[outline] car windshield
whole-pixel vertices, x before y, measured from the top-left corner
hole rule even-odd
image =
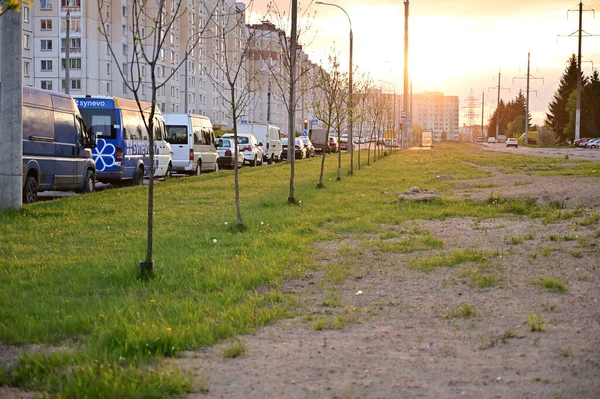
[[[287,145],[288,143],[288,139],[286,138],[282,138],[281,141],[282,145]]]

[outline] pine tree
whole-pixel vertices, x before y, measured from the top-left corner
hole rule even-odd
[[[546,115],[546,124],[550,126],[558,143],[565,143],[570,137],[574,137],[574,131],[570,131],[572,127],[568,129],[569,121],[568,102],[570,94],[577,88],[577,75],[578,67],[576,57],[574,53],[569,60],[569,63],[561,79],[557,91],[548,107],[549,111]]]
[[[582,129],[581,133],[582,137],[597,137],[600,133],[600,75],[597,70],[586,80],[586,84],[582,93]]]

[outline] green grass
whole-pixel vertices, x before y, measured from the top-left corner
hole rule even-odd
[[[450,253],[444,253],[436,255],[432,257],[420,258],[414,258],[408,261],[408,266],[411,268],[424,271],[430,271],[440,267],[453,267],[460,264],[470,262],[482,262],[491,257],[499,255],[495,252],[481,251],[457,250]]]
[[[555,278],[546,278],[533,282],[537,285],[550,291],[556,292],[559,293],[563,293],[567,291],[567,288],[563,282]]]
[[[527,319],[527,323],[530,329],[530,331],[535,332],[545,332],[546,330],[546,325],[542,318],[539,314],[529,314]]]
[[[235,340],[230,342],[223,348],[222,353],[224,358],[235,358],[244,355],[246,352],[246,346],[244,342],[239,340]]]
[[[490,176],[485,172],[460,161],[473,159],[475,163],[500,162],[509,169],[511,157],[499,159],[471,146],[438,146],[431,152],[400,152],[355,169],[355,176],[347,176],[349,155],[344,154],[342,180],[336,181],[336,157],[327,157],[323,189],[317,189],[320,158],[296,163],[295,205],[289,205],[289,164],[280,164],[262,168],[245,168],[240,171],[241,205],[244,229],[236,229],[232,171],[171,180],[155,185],[153,258],[155,262],[155,279],[138,280],[139,261],[145,257],[147,187],[123,188],[28,205],[18,212],[0,213],[0,342],[9,345],[39,344],[46,349],[24,354],[13,370],[0,370],[0,384],[17,386],[61,398],[83,397],[156,398],[180,396],[195,389],[191,382],[199,380],[165,361],[183,351],[191,351],[252,332],[277,319],[295,315],[300,307],[297,298],[279,291],[284,282],[320,268],[331,283],[339,283],[355,273],[345,262],[324,266],[313,261],[318,242],[335,240],[338,235],[385,234],[383,227],[420,219],[531,217],[546,220],[573,217],[577,214],[535,205],[535,201],[500,199],[496,204],[443,199],[428,203],[396,202],[381,191],[402,192],[413,186],[449,193],[456,181]],[[475,251],[456,251],[431,257],[414,257],[408,265],[424,271],[444,266],[451,267],[467,262],[480,263],[498,254]],[[430,235],[400,236],[378,241],[392,252],[416,249],[439,250],[441,243]],[[355,318],[346,315],[326,321],[325,328],[340,328]],[[584,176],[588,171],[588,164],[555,162]],[[442,171],[455,179],[439,179],[428,171]],[[518,160],[535,164],[538,158]],[[362,248],[347,255],[361,256]],[[331,307],[339,302],[330,298]]]
[[[456,306],[453,310],[444,313],[445,318],[468,318],[478,316],[478,312],[469,304],[464,302]]]

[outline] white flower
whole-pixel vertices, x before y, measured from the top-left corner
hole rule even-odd
[[[217,243],[217,239],[213,239],[213,243]]]
[[[224,222],[225,225],[228,225],[228,222]]]
[[[262,225],[260,226],[264,225],[264,222],[259,223]]]

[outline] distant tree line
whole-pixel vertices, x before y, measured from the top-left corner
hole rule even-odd
[[[570,58],[557,90],[549,106],[549,111],[546,115],[546,119],[545,123],[551,131],[556,143],[559,144],[574,140],[575,136],[575,132],[577,77],[578,70],[577,57],[573,54]],[[580,137],[597,137],[600,132],[600,77],[598,71],[594,71],[591,76],[587,77],[582,73],[581,76],[582,83],[581,104],[581,120]]]
[[[496,125],[498,120],[498,130],[499,134],[503,134],[509,137],[517,137],[525,131],[526,98],[525,97],[521,90],[520,90],[514,100],[510,100],[507,104],[502,99],[488,122],[488,137],[496,137]],[[528,113],[528,122],[530,128],[531,116]]]

